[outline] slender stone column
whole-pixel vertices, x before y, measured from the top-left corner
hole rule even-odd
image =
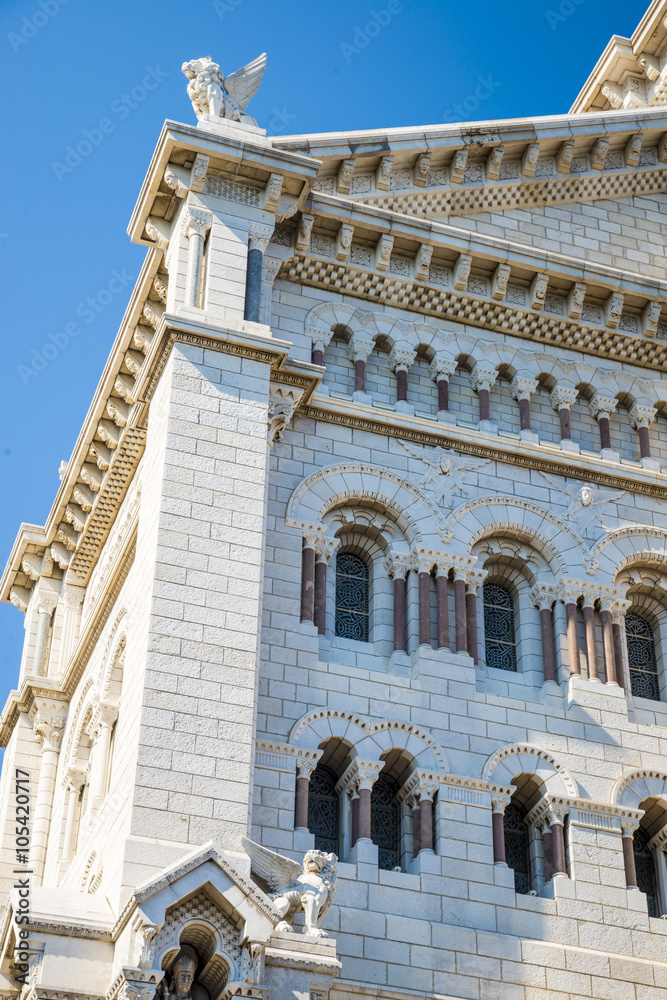
[[[355,376],[354,393],[365,393],[365,373],[366,363],[375,346],[372,338],[366,334],[358,332],[353,334],[347,346],[347,352],[350,359],[354,365]]]
[[[628,415],[631,426],[637,431],[639,440],[640,452],[640,463],[642,467],[654,470],[659,470],[661,464],[655,461],[651,456],[649,433],[648,429],[650,425],[655,419],[657,411],[654,406],[643,406],[635,403],[630,410]]]
[[[301,612],[300,617],[302,622],[314,622],[314,588],[315,566],[315,547],[318,537],[313,535],[309,535],[304,538],[302,554],[301,601]]]
[[[79,612],[85,592],[83,588],[65,584],[61,593],[61,600],[63,607],[62,630],[59,658],[61,672],[65,670],[74,651],[78,637],[78,626]]]
[[[436,591],[437,613],[437,649],[449,649],[449,622],[448,599],[448,581],[449,567],[444,564],[439,564],[436,568]]]
[[[41,750],[41,757],[38,784],[34,805],[30,867],[33,872],[34,884],[41,885],[44,872],[59,754],[66,713],[66,707],[63,703],[40,701],[35,701],[37,712],[33,724],[33,728]]]
[[[596,393],[589,403],[589,412],[593,418],[597,420],[599,429],[600,439],[601,457],[616,460],[620,457],[618,453],[612,449],[610,427],[610,422],[611,414],[615,411],[617,404],[616,399]]]
[[[184,305],[198,308],[201,304],[202,278],[204,256],[204,242],[207,231],[211,228],[213,217],[211,212],[202,208],[189,206],[186,211],[183,226],[183,233],[188,242],[188,253]]]
[[[639,828],[639,822],[632,820],[621,820],[622,836],[622,844],[627,889],[637,889],[637,884],[636,867],[635,862],[633,844],[633,838],[634,832]]]
[[[437,785],[429,783],[420,783],[418,790],[420,801],[420,852],[434,853],[433,805],[433,800],[437,790]]]
[[[614,642],[612,628],[612,618],[611,611],[614,601],[604,597],[601,602],[600,620],[601,624],[605,667],[607,684],[617,684],[617,672],[614,653]]]
[[[106,781],[108,771],[112,729],[118,716],[118,710],[113,706],[106,704],[101,704],[96,709],[91,724],[93,735],[90,794],[91,814],[100,808],[106,795]]]
[[[294,820],[295,830],[308,830],[308,807],[309,785],[310,778],[317,765],[317,761],[310,759],[298,758],[296,766],[295,809],[295,816]]]
[[[536,443],[539,441],[539,436],[533,433],[531,429],[530,406],[530,399],[538,386],[538,382],[533,379],[515,376],[511,382],[510,389],[513,398],[518,401],[519,406],[520,426],[520,440]]]
[[[249,229],[249,234],[244,311],[244,320],[255,322],[260,322],[261,291],[263,267],[263,255],[273,233],[273,227],[251,222]]]
[[[504,813],[507,806],[511,800],[509,796],[502,795],[492,797],[492,821],[493,843],[493,857],[495,865],[501,865],[507,868],[506,859],[504,825]]]
[[[312,343],[311,358],[313,364],[320,366],[324,366],[324,352],[329,342],[330,337],[326,337],[322,335],[314,338]]]
[[[449,358],[444,358],[436,355],[431,362],[429,369],[430,377],[436,382],[438,391],[438,412],[439,418],[443,415],[447,414],[449,410],[449,381],[456,370],[457,366],[456,361]]]
[[[395,372],[397,381],[397,403],[407,404],[407,373],[416,358],[416,354],[409,345],[399,344],[395,344],[391,351],[388,360],[390,369]]]
[[[79,771],[70,769],[67,776],[66,795],[66,814],[62,856],[61,861],[68,864],[75,854],[75,832],[77,815],[77,807],[82,787],[85,781],[85,775]]]
[[[486,572],[473,570],[468,572],[466,576],[466,634],[467,650],[476,665],[478,664],[478,641],[477,618],[477,595],[478,589],[486,576]]]
[[[359,767],[358,771],[357,784],[359,795],[359,839],[371,840],[371,790],[378,776],[378,771],[374,769],[372,770],[367,767]]]
[[[594,681],[599,680],[599,674],[597,660],[594,605],[596,599],[594,595],[588,593],[584,594],[583,613],[585,630],[586,648],[589,680]]]
[[[621,688],[626,689],[625,666],[625,662],[626,658],[624,654],[625,644],[625,614],[631,602],[619,601],[614,602],[611,609],[612,619],[612,635],[614,650],[614,656],[617,682]]]
[[[567,868],[565,851],[564,828],[564,821],[568,811],[567,809],[556,808],[550,807],[548,815],[552,837],[553,865],[553,875],[567,875]]]
[[[395,651],[406,651],[406,577],[410,567],[409,559],[390,554],[385,563],[385,568],[389,576],[393,578],[393,634]]]
[[[408,801],[408,805],[411,810],[413,827],[413,858],[417,857],[421,849],[421,808],[418,795],[413,795]]]
[[[425,564],[420,562],[417,567],[418,573],[419,615],[419,646],[424,645],[431,646],[430,594],[430,581],[431,577],[430,570]]]
[[[575,591],[567,591],[562,595],[561,599],[565,605],[567,628],[567,638],[569,669],[570,675],[581,675],[578,635],[577,628],[577,595]]]
[[[578,453],[580,447],[571,440],[570,411],[572,406],[579,396],[577,389],[556,385],[551,392],[550,399],[553,408],[558,412],[560,421],[561,449],[567,451]]]
[[[354,846],[359,838],[359,792],[355,785],[351,791],[350,795],[351,799],[351,846]]]
[[[479,423],[478,425],[481,430],[491,430],[492,426],[490,418],[490,391],[497,378],[497,371],[493,368],[485,367],[477,363],[474,367],[470,377],[471,388],[478,394],[479,408]]]
[[[547,821],[545,821],[542,830],[542,834],[544,850],[544,872],[545,882],[550,882],[553,876],[553,840],[551,830]]]
[[[455,606],[456,652],[468,652],[468,647],[467,623],[466,604],[466,570],[456,570],[454,580]]]
[[[326,630],[326,609],[327,575],[328,565],[332,554],[339,545],[339,539],[321,539],[316,543],[315,550],[314,608],[314,622],[320,635],[324,635]]]
[[[544,682],[556,682],[556,664],[554,648],[553,612],[552,610],[553,604],[556,599],[556,593],[552,588],[542,585],[538,585],[531,591],[531,600],[539,608],[542,644]]]
[[[45,676],[47,672],[49,645],[49,638],[53,613],[57,603],[56,596],[40,595],[36,603],[37,625],[32,664],[32,673],[36,676]]]

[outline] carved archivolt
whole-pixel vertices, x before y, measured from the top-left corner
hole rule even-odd
[[[517,744],[501,748],[489,758],[482,769],[482,777],[487,781],[508,786],[512,785],[512,779],[518,774],[534,774],[538,780],[544,784],[549,794],[576,798],[578,794],[576,784],[565,768],[561,766],[551,754],[531,744]]]
[[[79,759],[81,741],[92,712],[92,705],[95,697],[94,682],[92,678],[88,678],[84,685],[70,723],[64,756],[65,766],[63,770],[63,782],[67,783],[67,768]]]
[[[620,571],[633,563],[639,564],[644,561],[648,564],[667,560],[667,530],[656,526],[632,525],[616,529],[608,533],[591,547],[583,562],[588,575],[593,575],[599,570],[600,574],[615,582]]]
[[[357,715],[336,709],[321,709],[305,715],[293,727],[290,739],[293,746],[316,749],[326,740],[332,738],[344,739],[354,747],[354,755],[366,761],[379,761],[391,749],[401,749],[414,758],[416,768],[446,772],[449,768],[447,757],[443,749],[424,731],[412,724],[396,720],[386,720],[373,724]]]
[[[626,807],[632,809],[640,809],[639,803],[650,797],[663,798],[667,807],[667,773],[650,769],[640,769],[623,774],[617,781],[613,787],[610,800],[612,804]]]
[[[573,388],[583,385],[612,397],[623,394],[630,406],[634,401],[648,406],[667,401],[667,381],[648,379],[613,368],[605,369],[582,360],[562,359],[550,353],[526,350],[512,344],[484,341],[470,332],[464,324],[451,324],[447,327],[438,327],[419,321],[411,322],[403,318],[395,318],[388,312],[367,312],[342,303],[326,302],[315,307],[308,313],[305,323],[306,333],[323,348],[328,344],[336,327],[345,326],[351,334],[362,331],[374,340],[383,340],[388,348],[399,344],[424,351],[429,357],[436,355],[463,361],[469,366],[479,362],[495,368],[505,366],[508,375],[537,379],[545,375],[551,383]]]
[[[324,468],[307,477],[297,486],[288,503],[286,521],[289,526],[301,528],[305,525],[320,526],[326,514],[336,507],[356,502],[368,501],[389,511],[405,532],[409,543],[427,544],[430,538],[436,545],[439,540],[438,530],[444,523],[442,511],[417,487],[396,474],[378,467],[356,463],[345,463]]]

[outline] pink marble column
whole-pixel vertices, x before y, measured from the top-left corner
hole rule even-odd
[[[354,333],[350,339],[347,346],[348,355],[354,366],[355,381],[354,382],[354,391],[364,393],[365,386],[366,363],[374,347],[374,343],[371,337],[365,334],[359,333]]]
[[[295,817],[294,821],[295,829],[308,829],[308,802],[309,782],[312,774],[316,767],[316,761],[311,759],[297,759],[296,772],[295,807]]]
[[[614,641],[612,629],[612,622],[611,607],[614,602],[604,597],[601,602],[600,618],[602,633],[606,679],[608,684],[618,684],[614,650]]]
[[[430,597],[430,571],[420,566],[418,573],[419,627],[419,645],[431,645]]]
[[[417,857],[421,849],[421,809],[418,796],[414,795],[411,799],[411,807],[413,827],[413,858]]]
[[[580,675],[581,673],[577,624],[577,597],[574,592],[570,592],[562,598],[565,604],[568,654],[569,668],[570,675]]]
[[[595,600],[595,596],[591,594],[584,594],[583,613],[584,621],[589,680],[599,680],[599,674],[597,660],[595,625],[595,613],[594,608]]]
[[[438,391],[438,411],[440,415],[449,412],[449,381],[456,370],[457,365],[455,360],[448,358],[443,358],[436,355],[431,362],[429,370],[431,377],[436,383]]]
[[[416,357],[416,352],[408,345],[396,344],[391,350],[388,361],[390,369],[396,373],[396,390],[397,388],[396,400],[399,404],[407,402],[407,374]]]
[[[556,664],[554,648],[553,621],[553,614],[552,607],[556,597],[556,593],[549,588],[538,586],[531,592],[531,597],[539,610],[541,631],[543,664],[544,681],[556,681]]]
[[[467,620],[466,607],[466,592],[465,571],[456,571],[454,583],[455,601],[455,614],[456,652],[468,652]]]
[[[634,852],[633,838],[634,832],[638,829],[639,823],[635,821],[630,821],[622,820],[621,824],[622,832],[622,845],[627,889],[637,888],[637,879]]]
[[[354,846],[359,838],[359,793],[355,786],[351,793],[351,846]]]
[[[437,648],[442,649],[449,649],[449,620],[448,597],[448,579],[449,567],[440,563],[436,570],[436,591],[437,613]]]
[[[553,876],[553,849],[552,834],[548,822],[545,821],[543,827],[542,834],[544,850],[544,872],[545,882],[549,882]]]
[[[625,658],[624,654],[625,642],[625,612],[629,606],[629,602],[621,601],[616,601],[612,606],[612,633],[614,652],[614,657],[616,672],[616,680],[620,687],[626,689],[625,672]]]
[[[494,796],[492,799],[492,821],[493,843],[493,854],[494,864],[506,866],[505,836],[504,831],[504,813],[507,806],[511,801],[509,796]]]
[[[510,387],[510,391],[514,399],[517,400],[519,406],[520,428],[520,439],[532,441],[538,439],[531,433],[530,402],[531,398],[538,386],[537,380],[521,377],[517,375],[512,380]]]
[[[472,657],[476,666],[478,663],[478,641],[477,618],[477,593],[483,578],[486,574],[478,571],[472,571],[467,575],[466,586],[466,625],[467,647],[468,654]]]
[[[490,422],[490,391],[497,378],[497,373],[495,368],[488,368],[476,363],[471,373],[470,380],[471,388],[478,394],[479,410],[479,424],[487,424]]]
[[[579,448],[573,444],[571,436],[570,415],[571,406],[576,402],[579,394],[576,389],[572,389],[562,386],[556,385],[553,389],[550,395],[550,400],[553,408],[558,412],[560,424],[561,447],[565,450],[578,452]]]
[[[315,550],[314,608],[314,622],[320,635],[324,635],[326,630],[327,573],[329,560],[338,545],[338,539],[321,539],[316,543]]]
[[[389,556],[385,564],[389,576],[393,578],[393,638],[395,651],[406,651],[406,577],[409,570],[408,561],[395,556]]]
[[[419,790],[420,800],[420,851],[433,853],[434,849],[433,806],[433,799],[438,786],[425,785]]]
[[[642,467],[654,469],[659,468],[659,463],[654,461],[651,456],[649,432],[649,426],[655,419],[657,411],[654,406],[640,405],[635,403],[630,410],[628,415],[631,426],[637,431],[639,440],[640,452],[640,462]]]
[[[304,541],[302,556],[301,597],[301,622],[313,622],[314,614],[314,588],[315,566],[315,545],[316,539],[310,535]]]
[[[611,454],[612,450],[610,423],[611,414],[615,411],[617,404],[616,399],[604,396],[596,392],[589,403],[589,413],[598,423],[600,439],[600,447],[604,457],[614,457],[615,453]]]
[[[565,810],[557,809],[555,810],[550,810],[550,824],[552,837],[553,859],[553,875],[567,874],[564,833],[564,819],[566,814]]]

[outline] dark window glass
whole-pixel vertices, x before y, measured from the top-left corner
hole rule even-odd
[[[483,600],[486,660],[487,666],[510,671],[517,671],[514,614],[514,604],[510,593],[502,586],[492,583],[483,586]]]
[[[369,572],[366,563],[359,557],[351,553],[342,553],[337,556],[336,565],[335,635],[365,642],[369,642]]]
[[[628,613],[626,617],[626,633],[630,678],[632,694],[636,696],[658,701],[660,700],[659,683],[653,630],[647,619],[635,613]]]
[[[308,828],[310,833],[314,835],[316,849],[337,854],[339,849],[338,840],[339,816],[338,797],[335,791],[336,777],[328,768],[318,765],[313,772],[309,781],[308,802]]]
[[[649,845],[649,838],[647,832],[640,826],[633,835],[633,848],[638,888],[647,895],[648,915],[655,917],[660,917],[654,857]]]
[[[399,807],[392,784],[381,775],[373,786],[371,794],[371,839],[378,847],[379,858],[378,863],[380,869],[391,870],[399,865],[400,859],[400,820]]]
[[[521,810],[513,803],[509,803],[505,810],[504,821],[506,861],[508,865],[514,872],[515,889],[517,893],[526,894],[530,891],[530,862],[528,833]]]

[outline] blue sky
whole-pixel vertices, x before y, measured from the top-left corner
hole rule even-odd
[[[230,73],[265,50],[269,55],[266,77],[249,110],[274,135],[565,113],[612,34],[630,35],[649,0],[514,0],[510,3],[439,0],[337,0],[336,4],[289,0],[279,3],[262,0],[113,0],[0,0],[0,64],[4,143],[0,238],[4,372],[0,402],[0,458],[3,480],[0,526],[0,558],[4,566],[21,521],[43,524],[58,488],[58,464],[69,457],[146,251],[129,243],[126,227],[164,118],[195,122],[180,67],[183,61],[209,54]],[[18,677],[24,616],[12,606],[0,605],[0,705]],[[87,140],[91,153],[79,158],[67,149]]]

